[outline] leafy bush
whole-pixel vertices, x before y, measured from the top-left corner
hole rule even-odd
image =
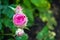
[[[15,11],[14,10],[16,8],[17,5],[20,5],[23,8],[23,12],[26,14],[27,17],[28,17],[28,24],[27,24],[27,28],[26,29],[28,30],[30,28],[32,27],[32,25],[34,25],[34,24],[37,25],[34,23],[35,19],[34,20],[35,16],[37,16],[37,15],[34,16],[34,14],[38,14],[39,18],[45,23],[46,22],[47,22],[46,24],[42,30],[37,33],[36,39],[38,39],[38,40],[56,40],[54,39],[55,35],[54,35],[55,33],[49,30],[54,30],[54,26],[56,26],[57,24],[53,15],[53,12],[50,10],[50,7],[51,6],[48,0],[0,0],[0,34],[1,36],[0,36],[0,40],[3,40],[4,37],[4,35],[10,35],[13,36],[14,38],[9,38],[9,40],[14,40],[15,37],[15,32],[17,29],[13,23],[13,20],[12,19],[13,19],[13,16],[15,14]],[[20,37],[16,36],[16,40],[28,40],[28,35],[26,34],[23,35],[23,36]],[[6,28],[6,27],[9,28],[9,30],[11,30],[11,32],[8,33],[8,34],[6,34],[4,32],[5,29],[4,28]],[[35,12],[35,10],[38,10],[38,12]],[[27,28],[28,28],[28,29]],[[3,30],[4,29],[4,30]],[[8,31],[8,30],[7,30]]]

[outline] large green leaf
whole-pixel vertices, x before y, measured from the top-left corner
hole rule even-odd
[[[31,1],[34,5],[43,9],[49,9],[50,7],[50,5],[48,1],[44,0],[37,0],[39,1],[35,0],[31,0]]]

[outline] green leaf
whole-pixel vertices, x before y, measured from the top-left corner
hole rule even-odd
[[[52,14],[50,14],[46,11],[42,11],[44,12],[40,12],[40,18],[41,18],[43,22],[47,21],[51,21],[49,20],[47,20],[51,18]]]
[[[40,3],[40,0],[36,1],[38,0],[31,0],[32,3],[38,7],[39,7]]]
[[[53,30],[54,29],[53,25],[56,26],[57,24],[57,23],[53,16],[52,17],[52,12],[51,11],[47,12],[46,10],[44,11],[45,10],[41,10],[40,14],[40,18],[41,18],[43,22],[49,22],[47,24],[49,28],[49,29]]]
[[[57,23],[54,17],[51,17],[51,22],[50,20],[51,24],[53,24],[55,26],[57,26]]]
[[[31,1],[34,5],[43,9],[49,9],[50,7],[50,5],[48,1],[46,0],[37,0],[39,1],[35,0],[31,0]]]
[[[55,19],[53,18],[55,17],[50,17],[48,20],[47,26],[48,24],[49,29],[53,30],[55,25],[56,27],[57,25],[57,23]],[[54,26],[53,27],[53,25],[54,25]]]
[[[42,30],[42,31],[38,33],[36,38],[39,40],[41,40],[48,35],[49,31],[48,27],[46,25]]]
[[[13,23],[12,20],[8,19],[4,19],[3,22],[4,20],[4,24],[7,28],[8,26],[12,31],[14,34],[16,30],[16,28]],[[6,20],[7,20],[7,21],[6,22]]]
[[[49,37],[48,37],[43,40],[55,40],[55,38],[52,38],[52,39]]]
[[[3,5],[8,5],[9,4],[9,0],[2,0],[1,3],[2,1]]]
[[[28,36],[29,35],[25,34],[21,36],[16,36],[16,40],[28,40]]]
[[[34,22],[33,11],[26,8],[23,10],[26,15],[28,18],[28,24],[30,27],[33,23]]]
[[[3,11],[2,13],[6,15],[10,18],[12,18],[14,14],[14,11],[10,8],[7,6]]]
[[[29,8],[31,8],[31,5],[30,0],[23,0],[23,3]]]
[[[49,35],[46,35],[48,36],[43,39],[45,40],[55,40],[55,36],[56,36],[55,32],[53,32],[49,31]]]

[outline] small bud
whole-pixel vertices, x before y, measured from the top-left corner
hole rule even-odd
[[[15,13],[23,13],[22,10],[21,6],[19,5],[18,5],[15,10]]]
[[[24,34],[24,30],[22,29],[17,29],[16,34],[18,36],[22,36]]]

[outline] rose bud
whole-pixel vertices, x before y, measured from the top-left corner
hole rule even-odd
[[[22,36],[24,34],[24,30],[22,29],[17,29],[16,34],[18,36]]]
[[[21,6],[19,5],[18,5],[15,10],[15,13],[23,13],[22,10]]]

